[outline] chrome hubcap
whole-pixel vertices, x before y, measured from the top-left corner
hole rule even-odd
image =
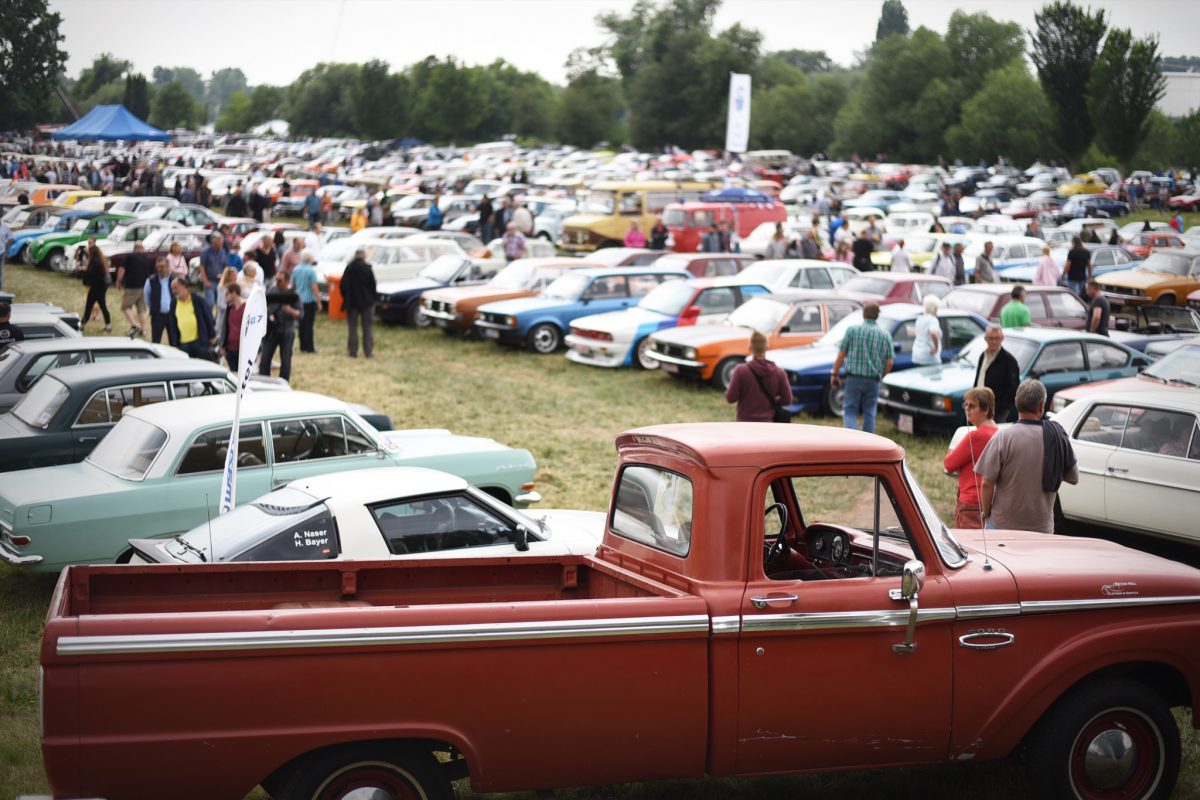
[[[1138,754],[1134,740],[1123,730],[1111,729],[1102,732],[1093,739],[1086,749],[1084,768],[1088,781],[1098,789],[1107,790],[1116,788],[1124,784],[1132,775],[1136,767]]]
[[[385,789],[373,787],[362,787],[353,790],[344,796],[341,800],[395,800],[395,796]]]

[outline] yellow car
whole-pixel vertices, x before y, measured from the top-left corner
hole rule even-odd
[[[1068,196],[1083,194],[1097,194],[1105,192],[1108,187],[1102,179],[1089,174],[1078,174],[1069,181],[1058,186],[1056,191],[1061,195]]]
[[[67,207],[73,206],[80,200],[91,197],[99,197],[102,192],[87,190],[73,190],[63,192],[55,198],[54,203],[56,205]]]
[[[929,263],[940,250],[942,241],[949,241],[952,245],[961,242],[966,246],[967,238],[961,234],[939,233],[913,233],[904,235],[905,249],[909,255],[910,261],[915,272],[924,272]],[[874,251],[871,256],[872,263],[879,269],[890,270],[892,259],[891,249]]]
[[[1200,289],[1200,249],[1164,249],[1153,253],[1137,267],[1108,273],[1096,278],[1101,289],[1113,305],[1143,305],[1152,304],[1186,306],[1189,293]]]

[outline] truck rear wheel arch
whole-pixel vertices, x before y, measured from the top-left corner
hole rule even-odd
[[[347,778],[354,773],[366,778],[394,782],[422,800],[453,800],[454,792],[450,782],[469,775],[466,758],[461,757],[442,762],[437,753],[459,754],[458,750],[448,742],[423,739],[401,739],[397,740],[373,740],[337,744],[311,751],[293,759],[262,780],[260,785],[275,800],[319,800],[325,796],[320,790],[332,780]]]

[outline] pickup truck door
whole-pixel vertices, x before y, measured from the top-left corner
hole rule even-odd
[[[953,600],[947,582],[930,576],[919,595],[914,650],[898,652],[894,647],[905,641],[910,612],[909,603],[890,596],[901,587],[894,565],[879,577],[858,576],[871,536],[860,531],[854,538],[855,568],[841,575],[830,569],[823,580],[809,574],[794,580],[772,568],[777,579],[766,577],[761,552],[751,551],[750,578],[741,603],[739,658],[739,714],[737,736],[737,774],[751,774],[933,761],[947,757],[951,730]],[[854,528],[872,528],[875,477],[847,475],[813,476],[800,473],[786,481],[798,488],[780,493],[775,479],[763,505],[778,501],[789,507],[790,531],[798,531],[797,523],[838,522]],[[841,513],[811,508],[803,517],[797,516],[797,498],[806,496],[798,482],[815,476],[852,503]],[[881,528],[898,525],[894,505],[880,476]],[[761,548],[763,519],[755,520],[759,532],[750,538]],[[904,523],[910,531],[918,524],[914,509]],[[932,551],[923,560],[937,563]],[[908,545],[893,539],[901,552]]]

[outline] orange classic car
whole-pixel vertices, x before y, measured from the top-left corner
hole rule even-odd
[[[1154,252],[1136,268],[1107,273],[1097,277],[1097,281],[1104,293],[1114,305],[1135,305],[1148,304],[1185,305],[1188,295],[1200,288],[1200,248],[1162,250]]]
[[[566,270],[585,267],[604,267],[602,263],[587,261],[577,258],[546,257],[517,259],[502,269],[487,283],[471,286],[438,288],[424,292],[420,302],[423,313],[445,332],[469,333],[473,331],[478,308],[487,303],[536,295]]]
[[[729,386],[734,369],[750,355],[750,335],[757,330],[767,335],[771,350],[811,344],[843,317],[862,307],[859,302],[835,294],[810,290],[754,297],[735,309],[724,322],[669,329],[652,335],[648,357],[660,363],[662,370],[670,375],[710,381],[723,390]]]

